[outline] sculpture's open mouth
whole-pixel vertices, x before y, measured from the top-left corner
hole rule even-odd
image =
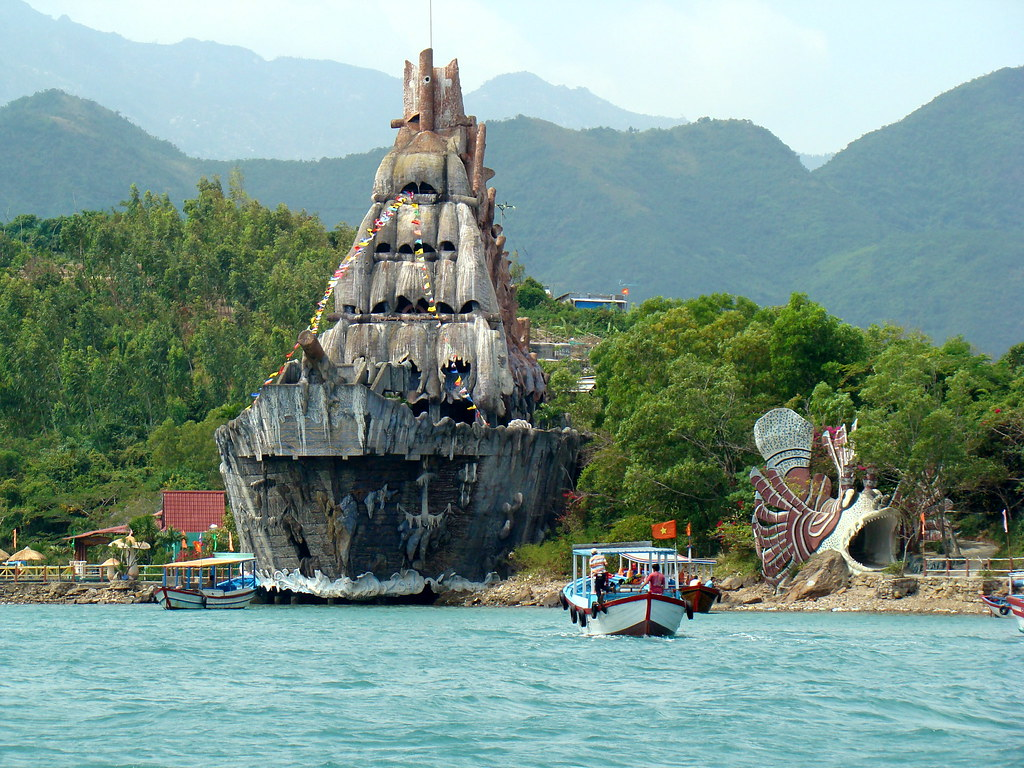
[[[845,544],[845,554],[856,565],[865,570],[881,570],[896,560],[895,548],[897,539],[895,533],[899,520],[897,513],[888,507],[867,513],[852,532]]]

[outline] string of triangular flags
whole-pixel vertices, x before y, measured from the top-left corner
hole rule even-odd
[[[481,413],[473,401],[468,389],[463,382],[461,375],[458,375],[454,382],[455,391],[459,394],[460,397],[468,402],[467,410],[475,411],[475,418],[481,422],[485,426],[489,426]]]
[[[402,192],[386,207],[374,221],[371,226],[342,261],[329,279],[322,297],[317,303],[315,313],[311,318],[308,328],[314,335],[318,334],[324,311],[338,284],[344,277],[353,261],[364,253],[376,235],[394,216],[402,206],[407,204],[412,206],[413,214],[412,223],[415,229],[414,253],[417,265],[423,270],[424,292],[428,299],[428,311],[436,314],[436,304],[430,281],[429,271],[425,261],[421,227],[419,216],[419,206],[410,192]],[[264,385],[270,384],[280,375],[300,346],[297,342],[288,354],[280,367],[264,381]]]

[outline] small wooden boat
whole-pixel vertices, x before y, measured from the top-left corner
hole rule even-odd
[[[1011,614],[1015,617],[1019,631],[1024,633],[1024,571],[1011,571],[1008,577],[1008,594],[1006,598]]]
[[[1011,595],[1006,598],[1010,608],[1010,611],[1016,620],[1019,631],[1024,633],[1024,595]]]
[[[992,616],[1001,618],[1010,615],[1010,607],[1006,597],[995,595],[981,595],[981,601],[989,610]]]
[[[240,609],[248,606],[255,594],[257,584],[255,574],[255,559],[252,554],[216,553],[214,557],[166,564],[164,568],[163,584],[154,591],[154,598],[166,609]]]
[[[693,605],[681,596],[678,585],[680,577],[679,562],[682,558],[672,549],[654,547],[649,541],[611,544],[596,544],[578,545],[573,548],[573,580],[563,588],[559,601],[574,623],[578,624],[583,632],[590,635],[670,636],[675,634],[684,615],[691,620],[693,616]],[[608,590],[599,597],[595,589],[594,579],[589,575],[589,559],[595,549],[606,557],[612,556],[644,558],[650,569],[656,565],[666,580],[663,591],[654,591],[620,578],[612,577]]]
[[[720,601],[721,595],[721,591],[715,586],[704,583],[692,584],[680,588],[681,595],[693,605],[695,611],[702,613],[709,613],[716,602]]]

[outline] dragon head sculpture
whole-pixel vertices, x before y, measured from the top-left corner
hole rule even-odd
[[[839,480],[837,492],[834,496],[832,480],[823,474],[810,475],[813,429],[810,423],[792,410],[780,408],[768,412],[754,424],[755,442],[766,463],[764,470],[752,469],[750,477],[755,489],[755,500],[752,524],[758,553],[762,561],[765,580],[777,587],[783,583],[793,568],[818,551],[837,550],[854,573],[880,570],[895,560],[898,516],[875,487],[874,477],[868,473],[859,492],[854,485],[854,456],[845,427],[824,430],[820,439],[836,467]]]

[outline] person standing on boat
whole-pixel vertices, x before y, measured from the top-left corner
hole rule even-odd
[[[607,587],[607,563],[603,554],[599,553],[598,549],[593,547],[589,561],[590,573],[593,580],[595,596],[598,603],[602,602],[603,595]]]
[[[645,586],[649,586],[649,591],[653,594],[664,594],[666,580],[665,575],[661,573],[659,564],[653,564],[651,570],[642,582],[641,587]]]

